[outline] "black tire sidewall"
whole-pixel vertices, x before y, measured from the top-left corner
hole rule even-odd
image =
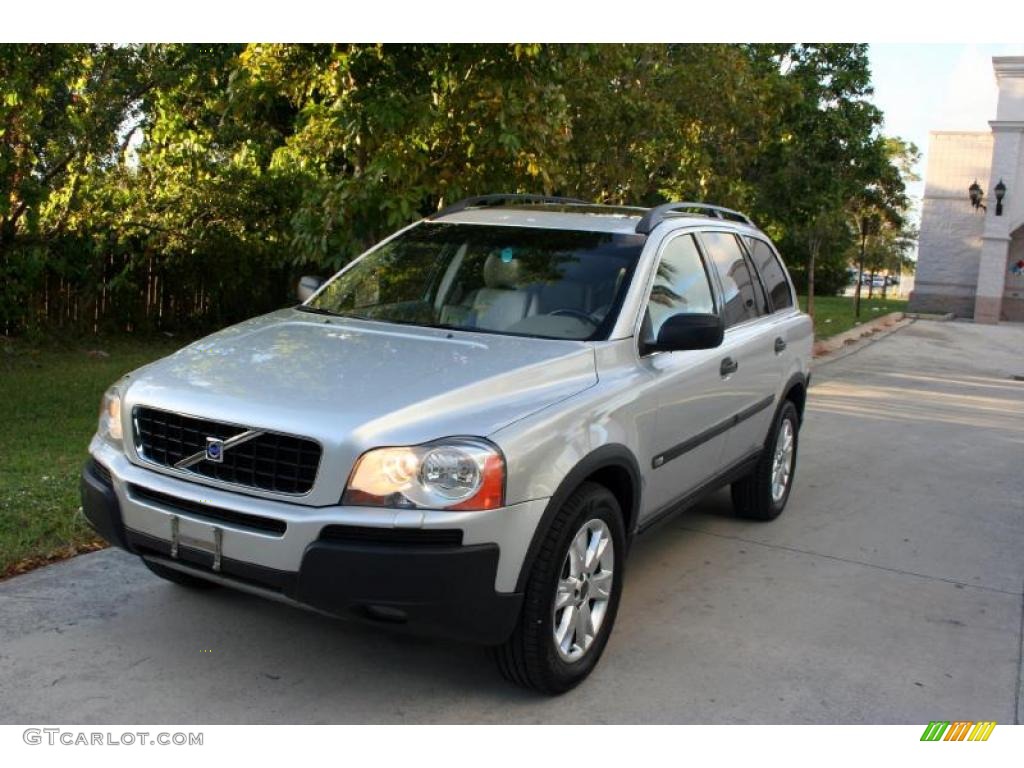
[[[556,692],[568,690],[588,676],[600,659],[614,626],[622,591],[626,545],[625,531],[620,508],[613,494],[602,486],[588,484],[581,487],[566,504],[562,511],[570,516],[559,534],[556,548],[557,556],[546,563],[542,573],[538,573],[536,588],[546,591],[547,597],[541,601],[540,615],[528,617],[530,621],[538,622],[548,686]],[[604,620],[593,645],[582,658],[574,662],[567,662],[559,655],[553,641],[553,605],[558,581],[564,560],[571,542],[585,523],[594,519],[601,519],[611,531],[615,559],[612,592]]]

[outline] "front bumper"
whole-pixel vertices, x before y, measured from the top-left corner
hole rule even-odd
[[[338,507],[316,508],[252,498],[165,477],[129,463],[118,451],[95,443],[81,480],[83,512],[99,534],[111,543],[151,560],[248,591],[314,608],[338,616],[391,625],[399,629],[494,645],[508,638],[518,618],[523,596],[513,590],[530,538],[545,505],[537,501],[485,513],[426,512],[404,520],[390,510]],[[245,517],[268,514],[287,523],[284,532],[251,529]],[[190,505],[171,508],[152,496],[153,491]],[[211,519],[198,504],[208,504],[211,511],[230,512],[234,517]]]

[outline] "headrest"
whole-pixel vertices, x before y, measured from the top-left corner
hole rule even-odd
[[[484,265],[483,273],[484,281],[487,287],[493,289],[513,289],[519,286],[520,274],[520,263],[518,259],[504,257],[497,253],[492,253],[487,258]]]

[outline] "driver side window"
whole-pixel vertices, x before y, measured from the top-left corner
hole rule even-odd
[[[658,265],[643,323],[643,335],[648,342],[656,339],[663,323],[671,316],[682,313],[705,314],[715,314],[715,305],[707,271],[692,235],[682,235],[674,238],[665,246]]]

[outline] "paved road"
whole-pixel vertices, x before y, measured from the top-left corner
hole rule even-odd
[[[192,593],[151,578],[135,560],[116,550],[90,554],[0,584],[0,722],[255,723],[286,722],[756,722],[923,723],[937,718],[1021,722],[1022,585],[1024,574],[1024,384],[1010,378],[1024,373],[1024,326],[989,327],[920,321],[841,359],[817,367],[791,507],[776,523],[754,524],[731,518],[723,495],[648,534],[635,548],[618,625],[599,670],[577,691],[553,701],[506,686],[479,649],[389,635],[230,592]]]

